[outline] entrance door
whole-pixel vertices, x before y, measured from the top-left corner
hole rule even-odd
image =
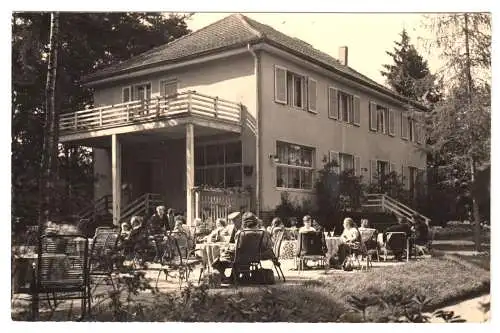
[[[153,193],[162,194],[163,174],[162,163],[158,160],[152,160],[148,161],[142,161],[138,162],[136,170],[137,174],[137,183],[135,187],[137,189],[136,196],[144,195],[142,194],[147,193]]]

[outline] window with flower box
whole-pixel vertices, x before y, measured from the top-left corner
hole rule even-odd
[[[313,148],[277,141],[277,155],[278,161],[276,162],[277,174],[277,181],[276,186],[279,188],[302,189],[312,190],[313,186],[314,155],[315,149]]]

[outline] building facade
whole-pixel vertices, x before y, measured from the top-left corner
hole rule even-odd
[[[424,108],[399,96],[348,67],[347,48],[341,48],[338,60],[316,50],[309,45],[241,15],[235,14],[171,43],[147,52],[128,61],[97,72],[84,79],[94,90],[94,108],[61,115],[61,141],[92,147],[94,152],[95,198],[112,195],[114,221],[119,221],[128,205],[145,193],[161,194],[167,206],[186,213],[189,221],[202,214],[200,188],[218,190],[228,196],[243,192],[248,194],[247,208],[261,212],[273,210],[280,202],[281,193],[286,191],[296,200],[313,199],[315,171],[321,168],[325,160],[337,160],[340,171],[352,169],[367,182],[374,181],[381,175],[395,170],[402,175],[408,188],[412,188],[418,173],[426,168],[426,156],[423,150],[425,140],[419,117]]]

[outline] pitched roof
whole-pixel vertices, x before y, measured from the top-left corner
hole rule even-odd
[[[347,66],[341,64],[338,60],[303,41],[280,32],[267,25],[260,23],[241,14],[233,14],[203,28],[164,45],[159,46],[120,63],[109,66],[84,77],[85,83],[116,75],[168,63],[172,63],[219,51],[223,51],[262,41],[285,50],[298,56],[313,61],[324,67],[333,69],[350,78],[397,98],[402,101],[407,101],[407,99],[364,75]],[[416,106],[422,108],[421,104],[411,103]]]

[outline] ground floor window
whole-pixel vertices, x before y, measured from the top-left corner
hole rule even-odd
[[[235,187],[242,187],[242,154],[241,141],[218,143],[195,145],[195,186],[204,186],[224,188]]]
[[[314,162],[313,164],[315,150],[313,148],[277,141],[277,153],[278,161],[276,165],[277,181],[276,186],[280,188],[307,189],[313,189],[313,172]]]

